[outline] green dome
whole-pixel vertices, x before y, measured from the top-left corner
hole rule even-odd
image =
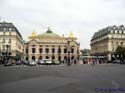
[[[50,28],[48,28],[48,30],[40,35],[38,36],[43,37],[60,37],[60,36],[50,30]]]

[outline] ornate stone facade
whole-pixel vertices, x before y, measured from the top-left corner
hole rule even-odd
[[[21,35],[18,30],[14,25],[13,23],[4,22],[0,22],[0,56],[3,58],[6,56],[16,59],[19,58],[17,59],[22,59],[23,53],[23,40]]]
[[[53,59],[57,60],[62,61],[67,58],[67,57],[70,52],[70,58],[73,59],[77,59],[79,56],[80,49],[79,48],[80,44],[76,41],[78,39],[74,37],[73,33],[70,33],[69,37],[66,37],[62,36],[62,37],[56,34],[48,28],[48,30],[40,35],[37,35],[34,31],[32,34],[29,38],[30,39],[26,44],[25,42],[24,57],[26,58],[23,58],[30,61],[33,60],[39,61],[37,60],[42,59]]]
[[[125,27],[123,25],[119,26],[115,26],[116,25],[112,26],[109,26],[100,30],[94,34],[91,40],[91,45],[90,43],[91,47],[91,53],[94,55],[101,55],[105,56],[108,60],[112,60],[113,57],[117,57],[120,55],[115,54],[116,49],[118,46],[122,46],[125,47]]]

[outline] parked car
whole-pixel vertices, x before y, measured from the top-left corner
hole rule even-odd
[[[25,61],[23,61],[24,66],[25,65],[29,65],[29,61],[27,60]]]
[[[12,60],[7,60],[7,58],[4,62],[4,66],[12,66],[13,65],[11,61]]]
[[[16,65],[21,65],[22,63],[21,59],[20,61],[19,59],[17,62],[16,60]]]
[[[122,62],[118,59],[114,60],[111,62],[115,64],[120,64]]]
[[[111,63],[113,62],[108,60],[107,63]]]
[[[36,66],[36,63],[33,59],[30,63],[29,61],[29,65],[32,66]]]
[[[50,59],[45,59],[44,62],[45,65],[52,65],[52,60]]]
[[[124,58],[121,62],[121,64],[125,64],[125,60]]]
[[[44,62],[41,58],[38,62],[39,65],[43,65],[44,63]]]
[[[62,63],[59,62],[61,61],[55,60],[53,62],[54,65],[58,65]]]

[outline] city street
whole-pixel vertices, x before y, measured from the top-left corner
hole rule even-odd
[[[59,65],[55,65],[57,66],[52,65],[46,66],[38,66],[40,65],[34,66],[22,66],[24,65],[18,66],[9,66],[11,67],[0,66],[0,93],[108,93],[101,90],[97,90],[103,88],[107,89],[111,88],[112,89],[120,88],[125,89],[125,65],[115,64],[100,64],[93,66],[94,65],[82,64],[78,64],[70,66],[67,66],[63,64]],[[125,93],[125,91],[120,92],[116,91],[113,91],[109,93]]]

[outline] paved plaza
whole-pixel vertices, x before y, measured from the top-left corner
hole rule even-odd
[[[70,66],[67,66],[63,64],[60,65],[40,66],[39,65],[35,66],[22,66],[24,65],[18,66],[12,66],[8,67],[0,66],[0,93],[121,93],[125,93],[125,83],[125,65],[115,64],[100,64],[93,66],[94,65],[84,64],[78,64]],[[106,91],[106,89],[116,89],[121,88],[122,90],[123,91],[114,90],[110,91]],[[103,90],[101,89],[105,89],[105,91]]]

